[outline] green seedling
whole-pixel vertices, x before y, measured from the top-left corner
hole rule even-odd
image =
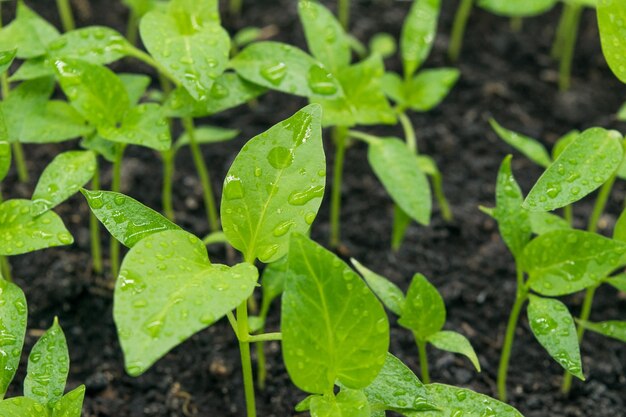
[[[623,51],[626,50],[626,34],[624,34],[619,23],[626,18],[626,5],[621,2],[612,2],[603,0],[599,0],[597,7],[597,16],[603,53],[606,60],[610,68],[620,81],[626,84],[626,60],[623,55]],[[618,111],[617,118],[622,121],[626,120],[626,103]]]
[[[379,275],[368,269],[353,259],[352,263],[365,279],[368,285],[388,309],[399,317],[398,322],[401,326],[413,332],[419,352],[422,381],[426,384],[430,383],[429,369],[427,355],[427,345],[431,344],[436,347],[443,350],[464,355],[469,359],[478,371],[480,371],[480,365],[475,352],[467,338],[459,333],[452,331],[442,330],[446,319],[446,310],[442,297],[434,286],[421,274],[416,274],[413,278],[406,295],[393,283],[388,279]]]
[[[0,306],[0,319],[2,343],[0,347],[1,364],[0,371],[0,415],[9,417],[13,416],[44,417],[79,417],[82,413],[82,406],[86,387],[83,385],[63,395],[69,370],[69,357],[66,339],[56,317],[51,328],[47,330],[34,346],[29,357],[26,377],[24,381],[24,396],[4,399],[7,390],[18,368],[23,347],[27,321],[27,306],[25,296],[19,287],[5,280],[0,275],[0,289],[3,302]]]

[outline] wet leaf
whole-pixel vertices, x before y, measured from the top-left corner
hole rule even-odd
[[[80,141],[80,146],[85,149],[91,150],[95,152],[109,162],[114,163],[116,158],[118,149],[118,145],[115,143],[103,138],[97,134],[93,134],[85,137]]]
[[[610,178],[622,162],[623,152],[621,141],[623,136],[615,131],[609,131],[599,128],[592,128],[585,131],[572,141],[542,175],[526,197],[523,207],[533,211],[550,211],[570,204],[581,199],[599,187]]]
[[[0,204],[0,256],[9,256],[27,253],[46,248],[72,244],[74,240],[57,214],[51,211],[47,212],[40,216],[34,217],[30,214],[33,203],[29,200],[8,200]]]
[[[537,140],[504,128],[494,119],[490,119],[490,125],[497,135],[505,142],[517,150],[531,160],[540,166],[546,168],[553,162],[548,152],[542,143]]]
[[[90,151],[69,151],[60,154],[45,168],[39,179],[32,197],[31,215],[38,216],[52,209],[73,195],[92,178],[96,169],[96,155]]]
[[[343,390],[336,396],[315,396],[311,399],[310,404],[311,417],[371,417],[370,407],[366,398],[363,392],[358,390]]]
[[[481,370],[480,364],[477,356],[471,344],[467,338],[461,334],[453,331],[440,331],[428,337],[428,342],[430,343],[439,349],[454,353],[462,354],[470,360],[479,373]]]
[[[126,112],[119,126],[104,126],[99,129],[99,132],[102,137],[113,142],[142,146],[161,151],[169,150],[171,146],[171,136],[169,124],[160,105],[153,103],[147,103],[145,104],[140,104]]]
[[[626,343],[626,321],[609,321],[594,323],[586,321],[578,321],[578,324],[586,329],[623,342]]]
[[[23,62],[15,72],[9,77],[9,81],[11,82],[27,80],[54,75],[54,70],[50,58],[46,55],[29,59]]]
[[[522,1],[500,0],[478,0],[478,6],[494,14],[506,17],[529,17],[545,13],[553,7],[557,2],[557,0],[526,0]]]
[[[552,160],[556,159],[570,143],[580,135],[580,132],[577,130],[572,130],[561,137],[557,140],[552,150]]]
[[[82,385],[68,393],[61,398],[61,400],[56,403],[52,410],[51,417],[80,417],[82,414],[82,407],[84,399],[86,387]]]
[[[81,189],[92,211],[114,238],[127,247],[131,248],[144,238],[151,235],[168,230],[181,230],[179,226],[173,223],[158,213],[130,197],[120,193],[105,191],[92,191]]]
[[[48,54],[52,61],[70,59],[77,59],[98,65],[108,64],[118,60],[127,55],[132,46],[128,42],[120,33],[108,27],[102,26],[88,26],[90,27],[81,28],[67,32],[56,39],[47,46]]]
[[[211,264],[205,247],[201,240],[183,230],[170,230],[147,236],[134,245],[123,261],[114,296],[114,317],[125,359],[126,369],[131,376],[139,376],[170,350],[197,332],[213,324],[248,298],[255,288],[258,272],[252,264],[239,264],[231,268],[223,265]]]
[[[576,329],[573,319],[566,306],[561,302],[555,299],[544,298],[530,295],[530,300],[528,308],[528,317],[531,329],[537,339],[550,355],[554,359],[566,370],[581,380],[585,380],[582,370],[582,366]]]
[[[17,57],[21,59],[32,58],[46,54],[46,46],[60,35],[58,31],[49,23],[20,1],[17,4],[17,10],[16,17],[13,21],[0,31],[0,50],[4,50],[17,49]]]
[[[66,102],[62,101],[53,100],[46,103],[44,110],[38,114],[33,114],[29,119],[27,125],[23,130],[20,138],[20,142],[25,143],[55,143],[72,139],[90,134],[93,130],[93,127],[89,126],[81,115],[70,105]]]
[[[333,254],[302,235],[294,234],[291,239],[288,258],[289,267],[282,302],[283,358],[292,381],[305,392],[322,394],[331,391],[336,381],[351,389],[365,388],[374,380],[383,366],[389,343],[389,324],[384,309],[359,276]]]
[[[626,83],[626,56],[624,52],[626,49],[626,29],[624,26],[626,19],[626,3],[618,0],[598,0],[597,7],[597,15],[603,53],[605,58],[611,69],[614,73],[622,82]]]
[[[50,328],[38,341],[33,348],[29,356],[27,374],[24,383],[24,392],[25,396],[39,402],[40,404],[52,407],[60,400],[63,395],[69,371],[69,356],[67,344],[65,336],[56,317],[53,324]]]
[[[24,397],[14,397],[0,402],[0,414],[4,417],[47,417],[47,410],[43,405],[32,399]]]
[[[0,181],[4,180],[10,168],[11,164],[12,157],[11,152],[11,144],[5,141],[0,141]]]
[[[414,0],[411,8],[403,24],[400,42],[400,47],[404,70],[405,78],[410,78],[426,59],[430,52],[436,35],[438,21],[440,9],[440,0]]]
[[[308,231],[317,214],[324,192],[326,179],[325,160],[321,136],[321,108],[316,105],[309,105],[290,118],[276,125],[247,143],[234,161],[225,179],[221,207],[223,229],[230,243],[237,249],[244,253],[245,259],[252,261],[257,258],[266,264],[282,258],[287,252],[290,234],[295,232],[302,233]]]
[[[198,126],[195,130],[195,142],[201,145],[206,144],[217,143],[234,139],[240,134],[239,130],[223,128],[215,126],[203,125],[205,126]],[[175,151],[189,144],[189,137],[186,131],[179,138],[174,145]]]
[[[571,230],[556,230],[542,235],[536,238],[527,245],[521,257],[521,266],[529,275],[529,285],[534,291],[547,296],[559,296],[573,293],[598,283],[614,270],[625,264],[626,244],[592,233],[573,229]]]
[[[48,99],[52,93],[54,86],[54,80],[50,77],[45,77],[22,83],[12,90],[10,95],[0,104],[0,108],[3,113],[8,134],[9,142],[21,141],[22,137],[29,137],[30,121],[45,111]]]
[[[145,93],[151,82],[151,78],[145,75],[139,74],[126,73],[122,73],[117,75],[118,76],[125,88],[129,97],[130,104],[134,106],[138,103]]]
[[[402,309],[405,302],[403,291],[388,279],[366,268],[355,259],[350,259],[356,269],[363,277],[371,289],[387,308],[400,317],[402,313]]]
[[[414,276],[407,292],[405,301],[398,324],[412,331],[418,340],[426,340],[432,335],[440,331],[443,327],[446,317],[446,311],[443,299],[437,290],[423,275],[418,273]]]
[[[4,403],[2,400],[10,384],[14,377],[20,362],[20,358],[23,346],[27,323],[27,304],[24,294],[20,288],[14,284],[6,281],[0,276],[0,294],[2,302],[0,305],[0,405]]]
[[[404,143],[396,139],[385,139],[369,144],[368,156],[369,162],[377,176],[394,201],[403,211],[420,224],[428,225],[430,221],[432,202],[430,187],[426,175],[422,172],[416,155],[410,152]]]
[[[453,68],[438,68],[436,69],[429,69],[421,71],[407,83],[405,90],[404,88],[406,98],[405,103],[413,110],[419,112],[426,112],[438,106],[447,96],[456,83],[460,75],[460,71]]]
[[[12,49],[8,49],[6,50],[0,51],[0,73],[3,73],[7,71],[10,67],[13,62],[16,55],[17,49],[13,48]]]
[[[467,389],[441,384],[426,384],[427,391],[433,402],[442,410],[417,413],[406,413],[406,417],[485,417],[489,416],[506,417],[523,417],[522,414],[512,407],[485,395]]]

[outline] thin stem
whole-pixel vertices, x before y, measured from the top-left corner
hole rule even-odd
[[[257,360],[257,386],[260,390],[264,390],[266,385],[267,373],[267,368],[265,351],[264,347],[266,346],[264,342],[256,342]]]
[[[249,334],[248,319],[247,301],[243,301],[237,309],[237,320],[239,340],[244,388],[246,401],[247,417],[256,417],[255,394],[250,351],[250,341],[246,340],[242,340],[241,336]]]
[[[231,16],[241,17],[243,6],[243,0],[230,0],[230,12]]]
[[[256,342],[277,341],[281,341],[282,339],[282,333],[276,332],[274,333],[267,333],[255,335],[249,335],[248,340],[250,342]]]
[[[232,312],[229,311],[227,314],[227,318],[237,337],[239,340],[238,329],[238,324],[236,319]]]
[[[360,140],[367,143],[367,144],[371,144],[375,143],[380,140],[380,138],[376,136],[364,132],[353,130],[349,130],[348,133],[349,137],[355,139]]]
[[[594,298],[598,285],[596,285],[587,289],[584,301],[582,306],[581,313],[579,320],[582,321],[588,321],[591,313]],[[566,395],[570,392],[572,384],[572,374],[566,371],[564,375],[563,381],[561,389],[562,393]],[[583,340],[585,332],[585,328],[579,324],[577,327],[577,335],[579,344],[581,344]]]
[[[560,16],[559,22],[557,28],[554,41],[551,50],[551,55],[553,59],[558,60],[562,55],[564,42],[567,35],[567,31],[568,27],[567,23],[568,21],[568,15],[564,9]],[[563,6],[566,7],[566,5]]]
[[[120,192],[121,186],[121,171],[123,156],[125,148],[125,144],[116,144],[116,154],[113,166],[113,176],[111,188],[112,192]],[[110,238],[110,252],[111,272],[114,280],[116,279],[119,273],[119,266],[120,244],[118,240],[112,237]]]
[[[5,280],[9,282],[13,282],[11,272],[11,267],[7,257],[3,256],[0,256],[0,271],[2,276]]]
[[[420,365],[422,380],[423,384],[429,384],[430,382],[429,368],[426,347],[426,342],[421,340],[417,339],[417,344],[419,355]]]
[[[399,120],[403,128],[407,145],[410,151],[416,154],[418,153],[418,148],[417,144],[416,135],[412,124],[405,112],[401,111],[397,113]]]
[[[341,24],[344,30],[348,31],[350,20],[350,0],[339,0],[338,9],[338,17]]]
[[[596,232],[598,226],[598,222],[605,209],[607,202],[616,179],[616,175],[612,175],[603,185],[600,189],[594,205],[592,213],[589,219],[587,230],[590,232]]]
[[[336,248],[340,245],[341,233],[340,219],[341,209],[341,191],[344,160],[348,128],[341,126],[335,126],[333,134],[336,147],[333,174],[333,185],[331,193],[331,212],[330,216],[331,230],[330,242],[329,243],[332,248]]]
[[[582,12],[582,6],[578,5],[574,5],[567,3],[565,6],[564,13],[568,14],[567,23],[567,30],[563,45],[562,46],[562,53],[560,58],[559,79],[559,88],[561,91],[565,91],[569,89],[571,82],[571,69],[574,53],[580,20]]]
[[[75,29],[75,23],[73,15],[71,6],[69,0],[56,0],[57,8],[61,19],[62,25],[64,32],[68,32]]]
[[[131,45],[136,46],[138,38],[138,29],[139,17],[136,12],[134,8],[131,8],[129,14],[127,25],[126,34],[127,39]]]
[[[202,186],[206,213],[209,225],[211,231],[215,231],[219,230],[219,219],[210,178],[209,173],[206,166],[199,146],[196,140],[194,123],[192,118],[184,118],[182,121],[186,132],[189,137],[190,146],[195,166],[199,176]]]
[[[13,158],[15,162],[16,167],[18,175],[18,179],[22,182],[27,182],[29,179],[29,175],[24,155],[22,144],[19,142],[12,142]]]
[[[442,217],[447,222],[451,222],[453,219],[453,214],[451,210],[448,202],[443,191],[443,184],[441,175],[437,171],[437,174],[432,176],[433,191],[438,202]]]
[[[571,204],[564,207],[563,210],[564,219],[570,224],[570,227],[573,223],[573,207]]]
[[[457,61],[461,51],[467,23],[473,6],[473,0],[461,0],[461,2],[456,13],[452,29],[450,43],[448,49],[448,57],[453,62]]]
[[[93,269],[97,274],[101,273],[103,269],[101,249],[100,228],[100,224],[94,213],[90,209],[90,238]],[[97,164],[92,178],[91,185],[92,190],[100,190],[100,172],[99,167]]]
[[[171,149],[161,153],[163,164],[163,175],[162,198],[162,204],[164,213],[167,218],[172,221],[175,221],[175,216],[172,199],[172,189],[174,170],[174,151]]]

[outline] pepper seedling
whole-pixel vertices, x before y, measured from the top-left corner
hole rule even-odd
[[[399,317],[398,322],[401,326],[413,332],[418,347],[422,380],[426,384],[430,383],[429,369],[427,355],[427,345],[431,344],[439,349],[454,353],[458,353],[467,357],[479,372],[481,368],[476,354],[467,338],[459,333],[452,331],[442,330],[446,319],[446,311],[444,301],[435,287],[421,274],[415,274],[406,294],[388,279],[368,269],[353,258],[352,263],[363,277],[369,286],[387,308]]]

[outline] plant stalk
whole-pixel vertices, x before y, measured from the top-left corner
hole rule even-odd
[[[90,209],[90,238],[93,270],[97,273],[101,273],[103,269],[101,249],[100,228],[100,224],[94,213]],[[100,190],[100,171],[97,163],[91,183],[92,190]]]
[[[138,38],[138,29],[139,17],[136,12],[134,8],[131,8],[129,14],[126,31],[126,37],[128,41],[131,45],[136,46]]]
[[[420,365],[422,380],[423,384],[429,384],[430,382],[429,367],[426,346],[426,342],[419,339],[415,339],[417,340],[417,344],[419,355]]]
[[[333,174],[333,184],[331,196],[331,212],[330,214],[331,232],[329,245],[333,248],[337,248],[340,244],[341,234],[340,218],[341,210],[341,192],[343,169],[348,131],[347,127],[341,126],[336,126],[333,130],[333,136],[336,147]]]
[[[7,257],[3,256],[0,256],[0,272],[2,273],[2,277],[7,281],[9,282],[13,282],[11,272],[11,267]]]
[[[581,16],[582,14],[582,6],[566,3],[563,13],[567,15],[563,17],[566,19],[566,30],[561,49],[559,72],[559,87],[560,91],[566,91],[569,89],[571,82],[571,70]]]
[[[183,118],[182,120],[185,130],[189,137],[190,146],[195,166],[199,176],[202,185],[206,214],[211,232],[219,231],[219,222],[218,215],[209,173],[206,166],[199,146],[196,140],[194,123],[192,118]]]
[[[255,394],[250,349],[250,341],[243,339],[244,335],[247,338],[249,334],[247,301],[243,301],[237,309],[237,324],[238,328],[237,332],[239,339],[243,379],[245,394],[247,417],[256,417]]]
[[[566,206],[563,209],[563,213],[564,219],[568,222],[570,226],[573,225],[573,207],[571,204]]]
[[[399,110],[398,117],[404,131],[406,143],[410,151],[415,154],[418,154],[418,149],[416,136],[415,131],[411,122],[405,112]]]
[[[61,20],[64,33],[71,31],[75,29],[75,23],[74,18],[69,0],[56,0],[57,7]]]
[[[473,0],[462,0],[455,15],[448,52],[448,57],[450,61],[455,62],[458,60],[462,46],[467,24],[473,5]]]
[[[338,9],[338,18],[344,30],[348,31],[350,20],[350,0],[339,0]]]
[[[616,175],[614,173],[603,185],[600,189],[594,205],[593,210],[588,223],[587,231],[595,233],[597,231],[598,225],[599,220],[603,213],[606,207],[606,205],[616,179]]]
[[[113,176],[111,188],[112,192],[120,192],[121,186],[121,172],[123,156],[125,148],[125,144],[116,144],[116,155],[113,166]],[[118,240],[111,236],[110,243],[110,258],[112,275],[114,280],[116,280],[119,273],[119,266],[120,244]]]
[[[174,170],[174,151],[171,149],[161,153],[163,164],[163,175],[162,198],[162,205],[165,216],[171,221],[175,221],[175,216],[172,199],[172,190]]]

